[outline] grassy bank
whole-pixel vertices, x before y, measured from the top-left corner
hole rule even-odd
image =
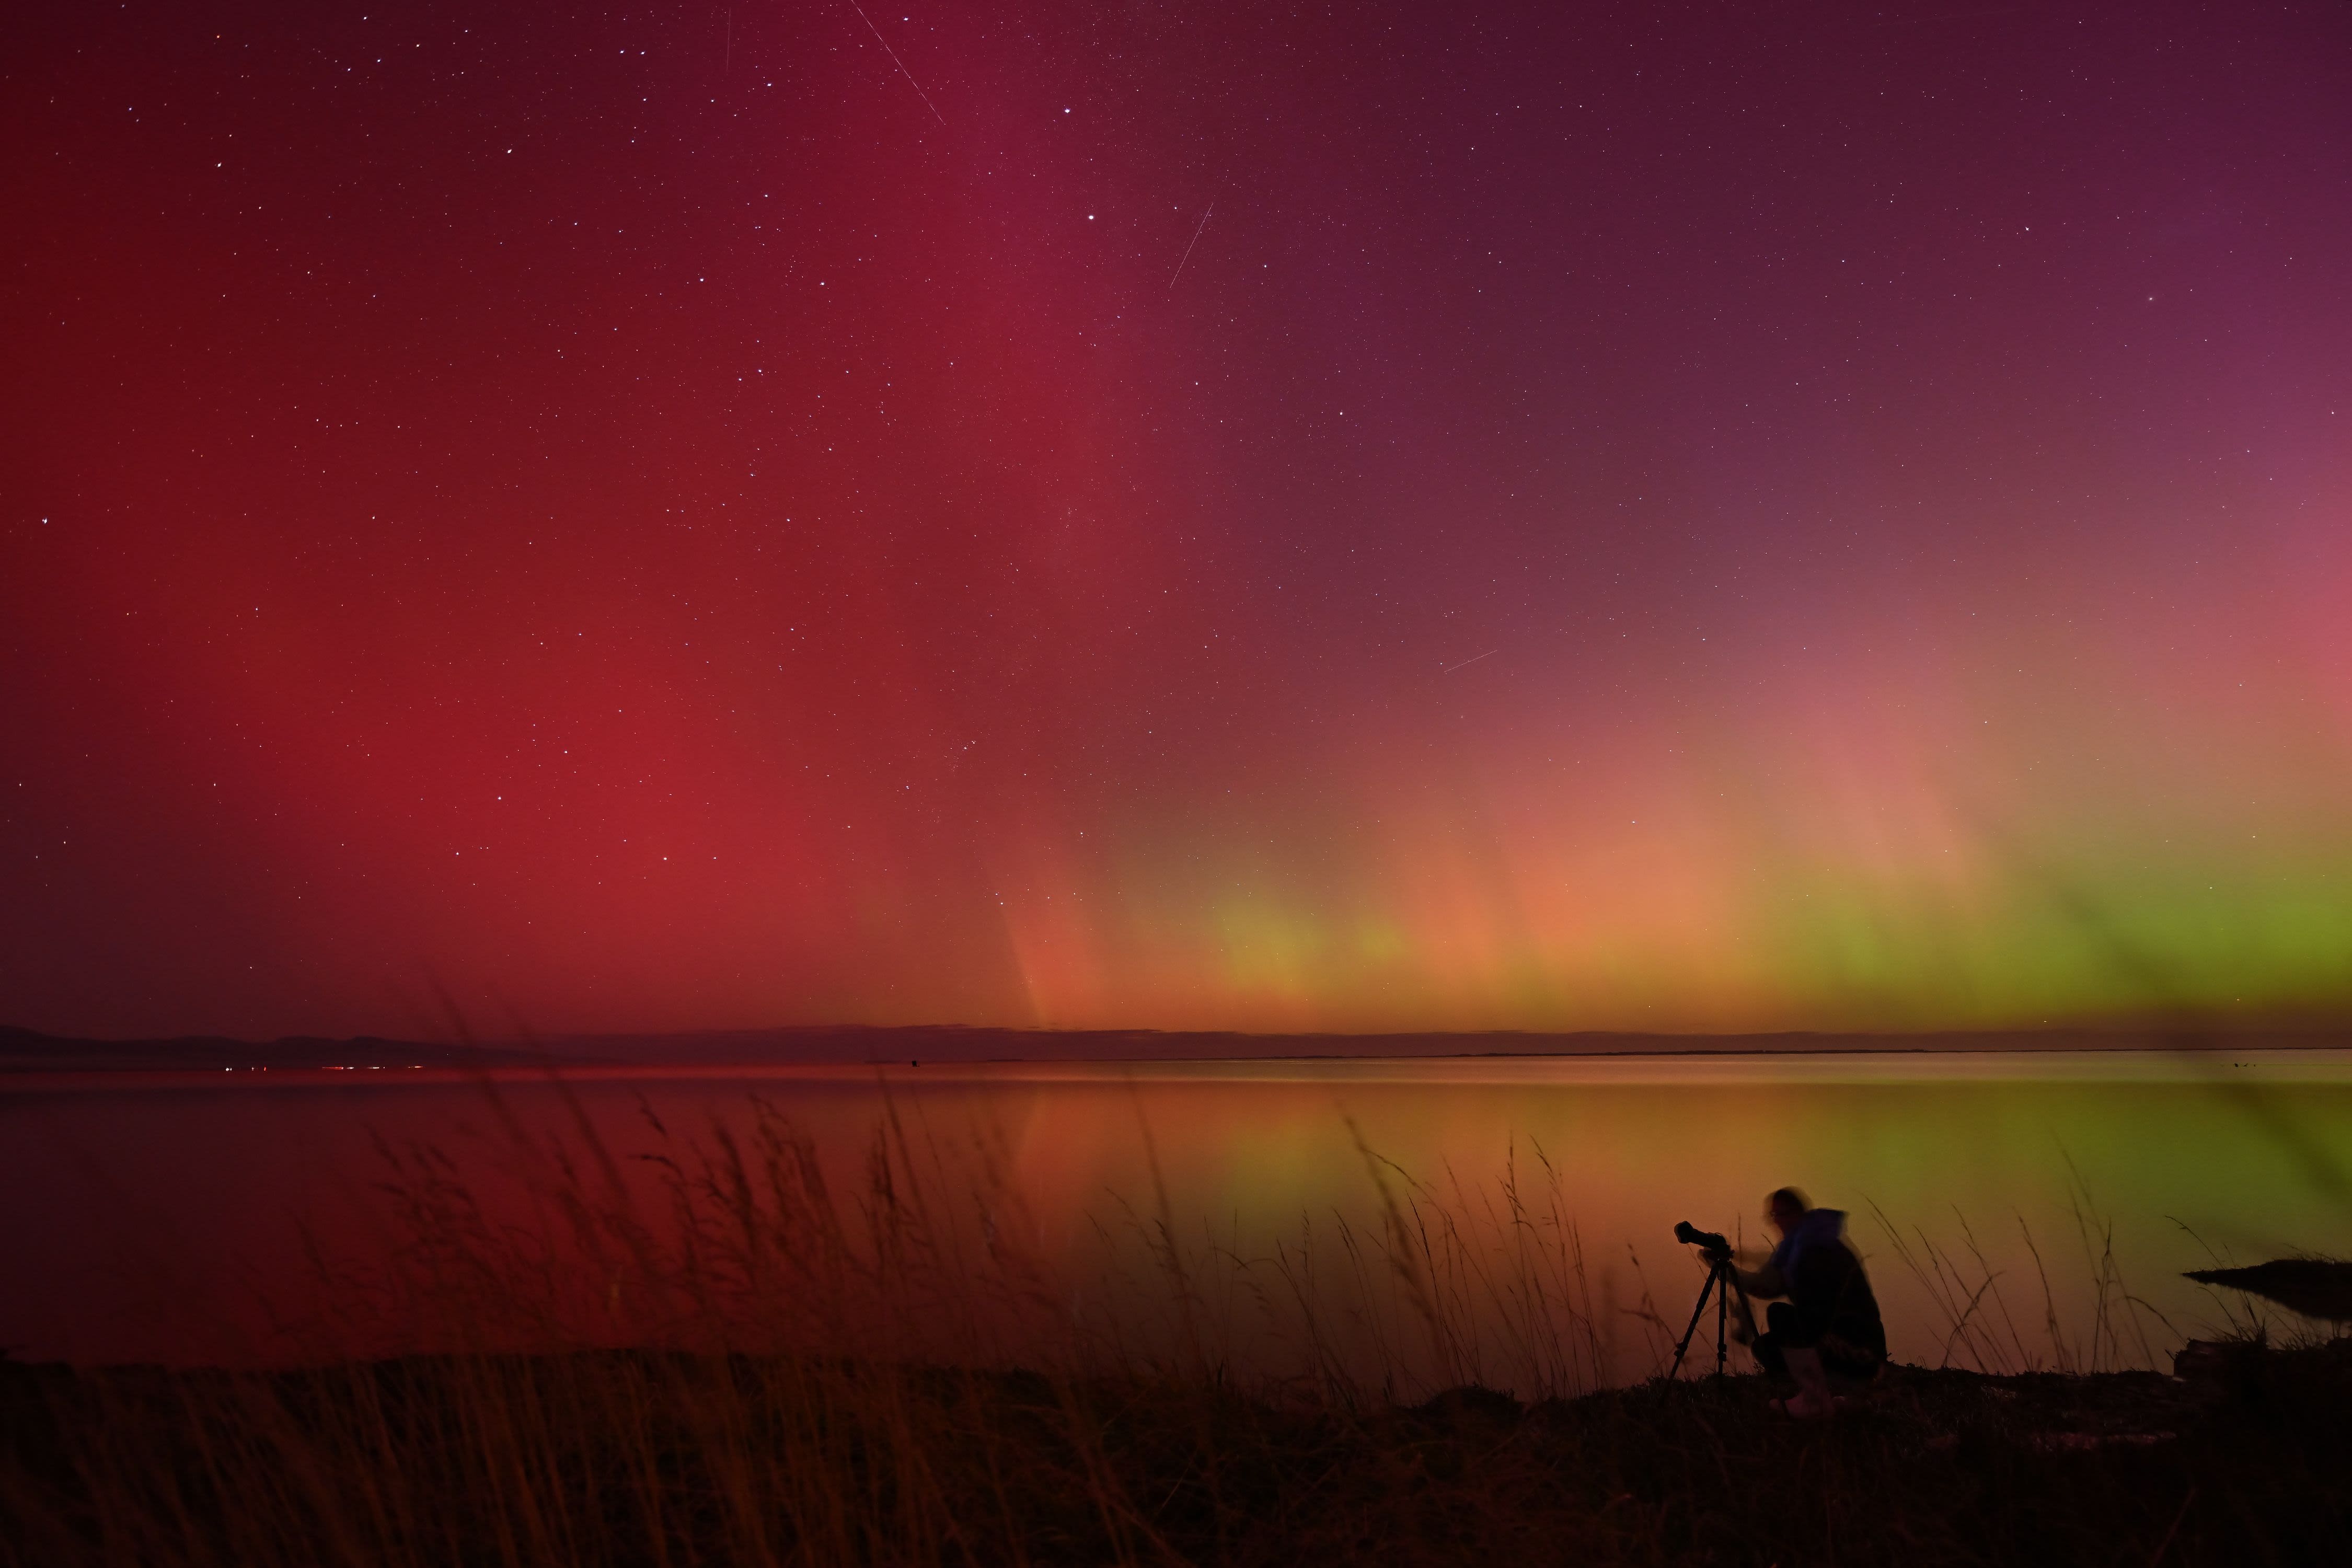
[[[1095,1271],[1076,1274],[1036,1247],[1001,1155],[916,1139],[894,1113],[856,1163],[827,1163],[805,1133],[762,1106],[747,1131],[676,1139],[646,1112],[654,1145],[624,1158],[581,1116],[569,1142],[530,1137],[509,1118],[514,1166],[488,1196],[437,1148],[383,1148],[385,1222],[373,1251],[346,1257],[320,1243],[316,1315],[289,1324],[272,1371],[0,1365],[0,1568],[537,1565],[1450,1563],[2307,1563],[2352,1559],[2352,1350],[2250,1351],[2200,1384],[2141,1370],[2158,1362],[2095,1214],[2078,1206],[2090,1331],[2062,1331],[2061,1287],[2039,1266],[2011,1300],[1966,1229],[1959,1252],[1885,1223],[1895,1263],[1925,1286],[1944,1357],[1978,1369],[1900,1372],[1828,1424],[1790,1424],[1759,1377],[1605,1389],[1613,1333],[1663,1369],[1676,1323],[1596,1289],[1558,1170],[1508,1150],[1492,1180],[1422,1184],[1357,1141],[1371,1200],[1360,1220],[1313,1215],[1262,1255],[1186,1236],[1162,1187],[1108,1219]],[[386,1358],[335,1347],[390,1342],[418,1352]]]
[[[430,1358],[265,1373],[5,1367],[0,1384],[0,1560],[12,1564],[515,1564],[1574,1562],[1609,1563],[2303,1563],[2352,1560],[2352,1362],[2341,1346],[2257,1353],[2221,1382],[2199,1387],[2151,1373],[1997,1377],[1960,1372],[1900,1372],[1831,1422],[1796,1425],[1769,1410],[1763,1379],[1644,1386],[1528,1405],[1473,1388],[1410,1407],[1223,1388],[1216,1381],[1076,1380],[813,1360],[583,1352],[560,1356]]]

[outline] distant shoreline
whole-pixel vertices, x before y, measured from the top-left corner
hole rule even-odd
[[[1408,1031],[1372,1033],[1020,1029],[948,1025],[793,1026],[761,1029],[550,1035],[534,1038],[466,1041],[299,1036],[262,1042],[210,1035],[126,1039],[60,1036],[0,1025],[0,1071],[121,1070],[356,1067],[698,1067],[865,1066],[914,1060],[940,1063],[1161,1062],[1899,1055],[2293,1051],[2352,1047],[2352,1023],[2300,1023],[2289,1026],[2086,1026],[2007,1030],[1695,1033],[1461,1031]]]
[[[858,1079],[872,1075],[1042,1081],[1128,1076],[1189,1080],[1520,1081],[1698,1081],[1731,1079],[1851,1081],[2013,1078],[2195,1082],[2245,1071],[2336,1079],[2352,1068],[2352,1030],[2052,1030],[1898,1035],[1792,1032],[1765,1035],[1501,1034],[1269,1035],[1125,1031],[1041,1031],[914,1026],[568,1037],[479,1044],[299,1037],[257,1043],[207,1036],[168,1040],[93,1040],[0,1027],[0,1082],[21,1090],[89,1079],[296,1081],[526,1081],[553,1073],[574,1081],[653,1078]]]

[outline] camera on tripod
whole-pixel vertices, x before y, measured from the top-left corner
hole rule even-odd
[[[1730,1241],[1723,1234],[1702,1231],[1686,1220],[1676,1224],[1673,1230],[1677,1241],[1697,1247],[1707,1265],[1707,1279],[1701,1290],[1689,1324],[1677,1345],[1668,1379],[1676,1376],[1704,1315],[1710,1295],[1717,1303],[1716,1373],[1720,1377],[1727,1372],[1728,1321],[1733,1294],[1741,1291]],[[1748,1321],[1745,1302],[1740,1308],[1743,1322]]]
[[[1733,1250],[1731,1243],[1723,1234],[1700,1231],[1687,1220],[1675,1225],[1674,1233],[1677,1240],[1685,1244],[1698,1247],[1711,1263],[1728,1259]]]

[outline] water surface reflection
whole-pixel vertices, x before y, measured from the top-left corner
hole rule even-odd
[[[26,1076],[0,1085],[0,1342],[30,1358],[266,1361],[297,1353],[404,1349],[428,1324],[339,1310],[320,1270],[348,1282],[410,1242],[387,1188],[388,1161],[436,1155],[506,1236],[562,1228],[562,1183],[624,1197],[651,1231],[679,1227],[675,1182],[699,1156],[787,1126],[845,1213],[870,1214],[877,1129],[895,1125],[900,1184],[962,1267],[1017,1270],[1031,1300],[996,1353],[1042,1353],[1017,1337],[1104,1330],[1138,1354],[1206,1353],[1255,1372],[1297,1373],[1336,1356],[1356,1375],[1409,1381],[1473,1375],[1525,1388],[1635,1378],[1656,1371],[1703,1276],[1669,1233],[1678,1218],[1757,1240],[1760,1195],[1785,1182],[1852,1214],[1901,1360],[2138,1361],[2221,1321],[2224,1305],[2177,1276],[2211,1260],[2352,1250],[2352,1052],[2272,1051],[2221,1057],[2094,1052],[861,1067],[456,1073]]]

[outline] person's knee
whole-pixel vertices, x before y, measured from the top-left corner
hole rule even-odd
[[[1787,1302],[1774,1302],[1767,1310],[1769,1331],[1783,1350],[1814,1348],[1822,1336],[1823,1327],[1816,1316]]]
[[[1884,1353],[1866,1346],[1855,1344],[1834,1334],[1823,1335],[1818,1347],[1823,1364],[1834,1374],[1859,1382],[1866,1382],[1875,1377],[1885,1358]]]

